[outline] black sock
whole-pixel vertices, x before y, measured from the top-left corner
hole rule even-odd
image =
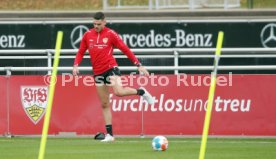
[[[145,94],[145,91],[142,89],[137,89],[137,95],[140,95],[141,96]]]
[[[112,125],[106,125],[106,129],[107,133],[111,135],[112,136],[113,136],[112,127]]]

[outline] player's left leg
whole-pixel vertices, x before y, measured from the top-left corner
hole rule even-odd
[[[121,77],[116,75],[114,75],[109,77],[110,79],[111,85],[110,83],[111,88],[112,86],[113,92],[115,95],[120,97],[133,95],[137,95],[139,90],[129,87],[123,87],[122,84]]]
[[[154,102],[154,100],[150,93],[144,88],[135,89],[130,87],[123,87],[122,84],[121,77],[116,75],[115,75],[108,77],[110,78],[111,86],[115,95],[120,97],[134,95],[139,95],[143,97],[149,104],[153,104]]]

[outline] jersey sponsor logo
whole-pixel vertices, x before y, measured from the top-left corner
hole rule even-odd
[[[89,45],[89,49],[92,49],[93,47],[93,43],[90,43]]]
[[[70,37],[71,42],[71,46],[75,49],[78,49],[83,36],[85,33],[86,32],[89,30],[86,26],[82,25],[80,25],[76,27],[72,30]]]
[[[261,42],[263,46],[264,47],[268,48],[272,47],[276,47],[276,25],[275,23],[271,23],[269,24],[268,24],[262,29],[260,37],[261,37]]]
[[[38,123],[45,113],[46,107],[47,107],[48,91],[48,87],[46,86],[22,86],[21,89],[21,99],[22,105],[26,114],[33,123],[36,124]]]

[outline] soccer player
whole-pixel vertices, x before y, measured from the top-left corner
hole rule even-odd
[[[107,133],[102,141],[103,142],[111,142],[115,140],[113,136],[112,127],[112,116],[110,108],[110,101],[109,96],[110,94],[109,89],[111,86],[115,95],[120,97],[134,95],[138,95],[143,97],[149,104],[153,104],[154,101],[152,96],[148,92],[145,88],[140,87],[139,89],[136,89],[128,87],[123,87],[122,84],[120,75],[121,75],[118,65],[113,55],[113,51],[114,47],[119,49],[131,60],[133,64],[137,66],[139,72],[147,76],[150,74],[141,64],[126,44],[122,40],[115,31],[105,26],[106,22],[104,13],[100,12],[95,13],[93,22],[94,28],[89,30],[83,35],[81,43],[74,62],[73,75],[77,75],[79,73],[78,66],[81,62],[87,49],[90,55],[90,59],[92,64],[96,86],[97,93],[100,99],[101,105],[106,126]]]

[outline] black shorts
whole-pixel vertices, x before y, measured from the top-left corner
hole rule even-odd
[[[116,75],[117,76],[121,76],[121,75],[120,71],[118,67],[113,67],[115,68],[112,68],[103,73],[98,75],[94,75],[94,79],[96,84],[111,84],[110,79],[109,77],[112,76]]]

